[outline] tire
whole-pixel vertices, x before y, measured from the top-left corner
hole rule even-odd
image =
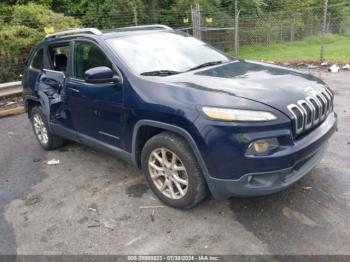
[[[170,132],[163,132],[149,139],[143,147],[141,155],[141,164],[147,181],[150,187],[160,200],[166,204],[175,208],[184,209],[190,209],[205,199],[208,195],[208,189],[197,161],[191,148],[185,139],[178,135]]]
[[[46,150],[52,150],[57,148],[63,145],[64,141],[64,139],[56,135],[52,134],[49,128],[48,122],[46,117],[42,110],[42,108],[37,106],[32,109],[30,113],[30,118],[35,136],[41,146]]]

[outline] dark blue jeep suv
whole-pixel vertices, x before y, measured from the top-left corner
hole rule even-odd
[[[319,79],[307,74],[277,66],[232,58],[201,41],[163,25],[152,25],[119,29],[105,33],[93,28],[66,31],[49,35],[32,50],[23,74],[23,93],[26,108],[38,141],[46,150],[54,149],[62,145],[65,139],[73,140],[111,153],[142,169],[150,187],[158,197],[168,205],[179,208],[191,208],[205,198],[209,192],[217,199],[223,199],[233,196],[255,196],[273,193],[288,187],[309,172],[321,159],[326,149],[327,141],[336,129],[337,117],[333,110],[333,93],[326,84]]]

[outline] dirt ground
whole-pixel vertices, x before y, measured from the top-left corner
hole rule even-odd
[[[320,164],[308,175],[287,190],[270,196],[255,198],[235,198],[225,201],[207,200],[191,211],[181,211],[164,206],[148,188],[140,171],[109,155],[74,143],[69,143],[59,150],[47,152],[41,149],[35,139],[26,114],[0,119],[0,254],[265,254],[350,254],[350,84],[350,72],[331,73],[312,71],[328,82],[336,94],[335,109],[339,117],[339,131],[331,138],[328,152]],[[49,165],[45,162],[52,159],[60,160],[59,165]]]

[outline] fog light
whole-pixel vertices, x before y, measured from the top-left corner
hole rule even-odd
[[[279,146],[279,143],[277,139],[275,138],[270,138],[268,139],[263,139],[254,141],[249,144],[246,154],[249,155],[257,155],[264,154],[271,151]]]

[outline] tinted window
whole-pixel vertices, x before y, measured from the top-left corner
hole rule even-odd
[[[106,56],[102,51],[102,50],[92,43],[88,42],[76,42],[75,47],[74,61],[75,77],[79,79],[84,79],[84,72],[89,69],[96,67],[103,66],[109,67],[109,68],[113,69],[112,64]]]
[[[42,48],[38,50],[35,55],[32,61],[31,66],[31,67],[35,69],[42,70],[43,68],[43,50]]]

